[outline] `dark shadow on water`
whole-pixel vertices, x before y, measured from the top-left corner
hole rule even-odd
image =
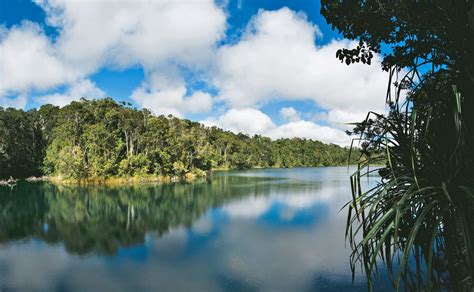
[[[143,244],[146,232],[152,232],[159,237],[165,234],[171,229],[181,226],[189,227],[210,208],[216,208],[230,201],[248,196],[266,196],[273,192],[279,192],[297,187],[296,185],[273,184],[277,179],[269,177],[218,176],[207,182],[111,187],[100,186],[90,187],[59,186],[45,183],[20,183],[13,189],[0,189],[0,244],[28,238],[37,238],[51,244],[62,242],[68,252],[79,254],[95,253],[109,255],[115,255],[119,248]]]

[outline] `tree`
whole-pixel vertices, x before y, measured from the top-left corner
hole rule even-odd
[[[474,155],[472,151],[474,144],[474,117],[471,113],[474,109],[474,1],[376,1],[337,1],[321,0],[321,12],[330,24],[348,38],[358,40],[359,44],[356,48],[339,50],[336,54],[337,58],[349,65],[355,62],[370,63],[375,53],[383,53],[382,68],[389,72],[389,85],[386,99],[390,106],[389,114],[370,113],[367,119],[357,125],[354,131],[363,141],[363,152],[368,156],[377,152],[367,163],[387,161],[386,166],[380,170],[381,184],[368,192],[364,192],[357,186],[363,171],[358,171],[352,178],[354,199],[349,208],[347,234],[354,252],[351,261],[353,269],[360,259],[370,282],[377,269],[377,256],[382,256],[389,271],[393,276],[396,289],[403,284],[406,289],[431,289],[446,286],[454,290],[468,290],[474,286]],[[406,91],[406,101],[401,93]]]
[[[0,108],[0,166],[0,177],[25,177],[40,174],[43,155],[43,147],[41,131],[40,127],[36,121],[38,114],[36,110],[31,110],[27,112],[11,108],[6,109]]]
[[[184,177],[190,173],[200,177],[213,168],[224,168],[281,167],[333,165],[342,165],[347,163],[349,149],[305,139],[281,139],[273,142],[270,138],[257,135],[252,137],[242,133],[236,134],[213,127],[208,128],[201,124],[171,116],[155,116],[147,109],[139,110],[118,104],[111,98],[96,100],[83,99],[60,108],[45,104],[38,110],[23,111],[14,109],[0,110],[0,162],[2,166],[0,173],[1,178],[12,176],[21,177],[46,174],[76,180],[117,176],[123,177],[164,176]]]

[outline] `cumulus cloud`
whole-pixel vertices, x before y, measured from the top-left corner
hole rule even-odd
[[[217,126],[230,131],[237,133],[241,132],[249,134],[264,134],[275,126],[270,117],[258,110],[253,108],[244,108],[240,109],[231,109],[216,119],[210,118],[201,122],[208,126]]]
[[[350,139],[344,131],[331,127],[323,126],[313,122],[304,120],[294,120],[278,126],[274,124],[271,118],[267,115],[259,110],[252,108],[245,108],[241,109],[235,108],[226,112],[217,118],[209,118],[201,122],[208,126],[217,126],[237,133],[242,132],[250,134],[258,134],[267,136],[273,139],[301,137],[321,141],[327,143],[332,143],[347,146],[350,144]],[[284,110],[284,112],[294,112],[290,110]]]
[[[147,85],[143,85],[133,91],[131,98],[143,107],[151,110],[156,114],[171,114],[178,117],[182,117],[184,112],[189,113],[200,113],[210,111],[212,107],[212,97],[207,93],[199,91],[195,92],[191,96],[186,96],[186,87],[183,85],[175,87],[170,87],[159,89],[150,89]]]
[[[226,108],[231,108],[219,117],[209,118],[204,122],[235,131],[241,131],[251,134],[266,134],[273,138],[299,136],[345,145],[344,123],[362,119],[368,110],[383,111],[386,76],[380,69],[380,57],[376,55],[372,66],[357,64],[347,67],[334,58],[338,48],[355,46],[353,42],[338,39],[323,45],[317,45],[322,35],[318,27],[310,22],[304,14],[285,8],[274,11],[260,11],[253,17],[239,40],[219,46],[219,41],[223,39],[227,26],[225,9],[212,0],[173,1],[169,0],[131,1],[92,1],[34,0],[45,11],[47,24],[57,29],[58,35],[51,39],[38,24],[27,22],[8,28],[0,25],[0,105],[22,107],[27,104],[27,97],[34,91],[36,101],[62,105],[81,96],[102,97],[105,93],[88,79],[91,74],[104,68],[125,69],[134,66],[142,66],[146,77],[130,96],[138,105],[152,109],[156,113],[184,116],[188,113],[210,112],[216,99]],[[281,109],[280,114],[287,124],[278,126],[258,108],[272,100],[311,100],[324,110],[318,119],[331,127],[302,119],[305,113],[300,113],[291,107]],[[188,82],[189,74],[213,87],[220,93],[215,98],[206,92],[194,90]],[[68,89],[62,93],[43,94],[64,86]]]
[[[140,105],[145,108],[151,109],[156,114],[170,114],[181,117],[186,113],[202,113],[209,112],[212,108],[212,96],[206,92],[198,91],[188,94],[185,82],[176,66],[168,65],[146,75],[146,79],[141,85],[133,91],[131,98]]]
[[[9,108],[7,107],[18,108],[23,108],[26,106],[28,98],[26,95],[22,94],[23,95],[19,95],[13,98],[5,97],[0,96],[0,107]]]
[[[350,139],[344,131],[330,127],[326,126],[322,126],[313,122],[301,120],[302,121],[291,122],[282,125],[273,129],[266,133],[270,137],[274,139],[281,138],[285,138],[302,137],[310,139],[317,140],[327,143],[332,143],[341,145],[346,146],[350,144]]]
[[[60,59],[54,46],[39,25],[29,22],[23,22],[23,23],[8,30],[4,28],[0,38],[0,97],[2,96],[26,93],[31,89],[42,90],[59,85],[63,83],[73,81],[79,73],[76,69],[68,66]]]
[[[338,115],[338,122],[351,122],[351,118],[361,119],[369,109],[383,110],[387,76],[380,70],[380,57],[376,55],[372,66],[357,64],[349,66],[340,63],[335,57],[335,52],[342,47],[353,47],[355,43],[345,40],[335,40],[323,46],[316,46],[319,30],[317,26],[309,22],[303,14],[294,12],[286,7],[276,11],[261,11],[253,18],[239,42],[223,46],[218,53],[213,81],[221,91],[220,98],[228,102],[234,107],[249,107],[261,105],[273,99],[288,100],[311,100],[329,112],[335,110],[346,113],[351,113],[351,115]]]
[[[285,108],[281,108],[279,113],[280,115],[283,119],[288,121],[295,122],[300,120],[300,116],[298,112],[292,107],[283,107]]]
[[[125,67],[136,64],[149,68],[159,65],[170,60],[187,65],[195,65],[208,59],[211,55],[215,42],[223,36],[226,23],[225,12],[211,0],[198,0],[182,1],[164,0],[142,1],[115,1],[111,0],[99,1],[35,0],[47,13],[47,20],[50,25],[60,28],[61,33],[57,42],[58,49],[64,58],[77,65],[88,67],[91,71],[95,67],[108,63],[118,66]]]
[[[226,26],[226,14],[213,0],[172,1],[168,0],[138,1],[78,1],[56,0],[35,0],[35,3],[45,10],[47,24],[58,29],[58,36],[52,41],[37,24],[26,22],[10,29],[0,27],[0,71],[2,78],[0,85],[0,97],[3,101],[7,95],[27,94],[33,90],[46,91],[59,86],[76,83],[104,67],[124,69],[138,64],[151,74],[168,74],[159,71],[163,64],[169,64],[194,70],[205,68],[213,57],[216,42],[223,37]],[[138,99],[169,98],[153,89],[143,85],[135,90]],[[210,98],[204,93],[199,92],[183,104],[199,108],[208,107]],[[60,94],[42,97],[61,102],[70,98]],[[142,104],[160,105],[177,102],[147,101]],[[176,100],[176,92],[181,90],[182,86],[174,87],[174,94],[171,98]],[[181,110],[186,107],[170,107],[174,111]],[[178,75],[178,81],[183,79]]]
[[[37,100],[43,103],[47,103],[59,106],[64,106],[71,102],[71,101],[78,100],[82,97],[92,99],[102,98],[105,97],[105,93],[102,89],[98,88],[96,84],[88,79],[83,79],[69,86],[67,90],[63,93],[55,93],[47,95],[37,97]]]
[[[250,196],[240,200],[232,201],[223,206],[223,210],[230,216],[234,218],[257,218],[270,211],[271,207],[276,203],[283,205],[289,209],[301,209],[310,208],[318,204],[325,204],[334,202],[339,190],[329,185],[325,185],[323,191],[319,187],[307,186],[307,188],[297,189],[298,188],[292,189],[291,196],[288,196],[285,190],[283,190],[276,188],[269,188],[270,196]]]

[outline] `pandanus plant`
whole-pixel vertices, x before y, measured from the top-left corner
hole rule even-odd
[[[378,266],[380,262],[385,264],[397,290],[403,285],[406,289],[429,289],[444,287],[466,288],[473,285],[474,265],[474,189],[472,152],[466,139],[468,132],[463,123],[461,95],[456,88],[442,85],[438,82],[426,81],[425,89],[413,91],[402,105],[398,106],[400,100],[391,103],[389,113],[385,115],[370,113],[362,123],[357,124],[354,133],[361,135],[363,152],[368,159],[360,163],[358,169],[351,177],[353,200],[347,204],[348,210],[346,237],[352,247],[351,266],[354,272],[357,264],[361,263],[371,286],[373,276],[378,273]],[[366,190],[361,189],[361,179],[377,171],[381,179],[373,188]],[[432,104],[433,99],[444,99],[443,109],[438,103]],[[385,167],[369,169],[372,164],[385,164]]]
[[[354,274],[359,263],[369,280],[369,290],[374,287],[372,281],[383,265],[392,279],[396,289],[427,290],[446,288],[461,291],[474,289],[474,132],[474,17],[474,0],[390,1],[367,0],[361,1],[343,1],[321,0],[321,12],[328,22],[347,38],[359,40],[359,46],[353,49],[343,48],[335,56],[348,65],[359,62],[370,65],[370,61],[375,54],[383,55],[382,68],[389,72],[387,96],[388,110],[387,114],[369,113],[365,121],[355,124],[354,132],[361,144],[365,159],[351,178],[352,200],[346,205],[348,212],[346,238],[352,248],[351,265]],[[381,176],[379,182],[370,189],[361,189],[361,180],[375,172]],[[369,169],[374,163],[383,167]]]

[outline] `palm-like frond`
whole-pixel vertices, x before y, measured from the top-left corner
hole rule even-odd
[[[412,88],[411,94],[401,106],[399,89],[388,115],[369,114],[363,122],[357,125],[355,131],[363,142],[362,147],[367,158],[351,177],[352,201],[348,203],[348,214],[346,230],[346,238],[352,248],[351,265],[353,273],[359,263],[362,267],[369,281],[369,289],[372,289],[372,280],[379,272],[379,265],[383,264],[387,269],[396,289],[431,289],[445,287],[465,289],[473,285],[474,273],[474,211],[474,182],[471,178],[474,173],[469,147],[467,130],[463,125],[462,97],[455,87],[451,89],[438,79],[432,82],[428,79],[422,89]],[[361,178],[368,175],[367,166],[385,160],[386,165],[378,170],[382,179],[368,191],[361,190]],[[378,153],[374,158],[371,153]]]

